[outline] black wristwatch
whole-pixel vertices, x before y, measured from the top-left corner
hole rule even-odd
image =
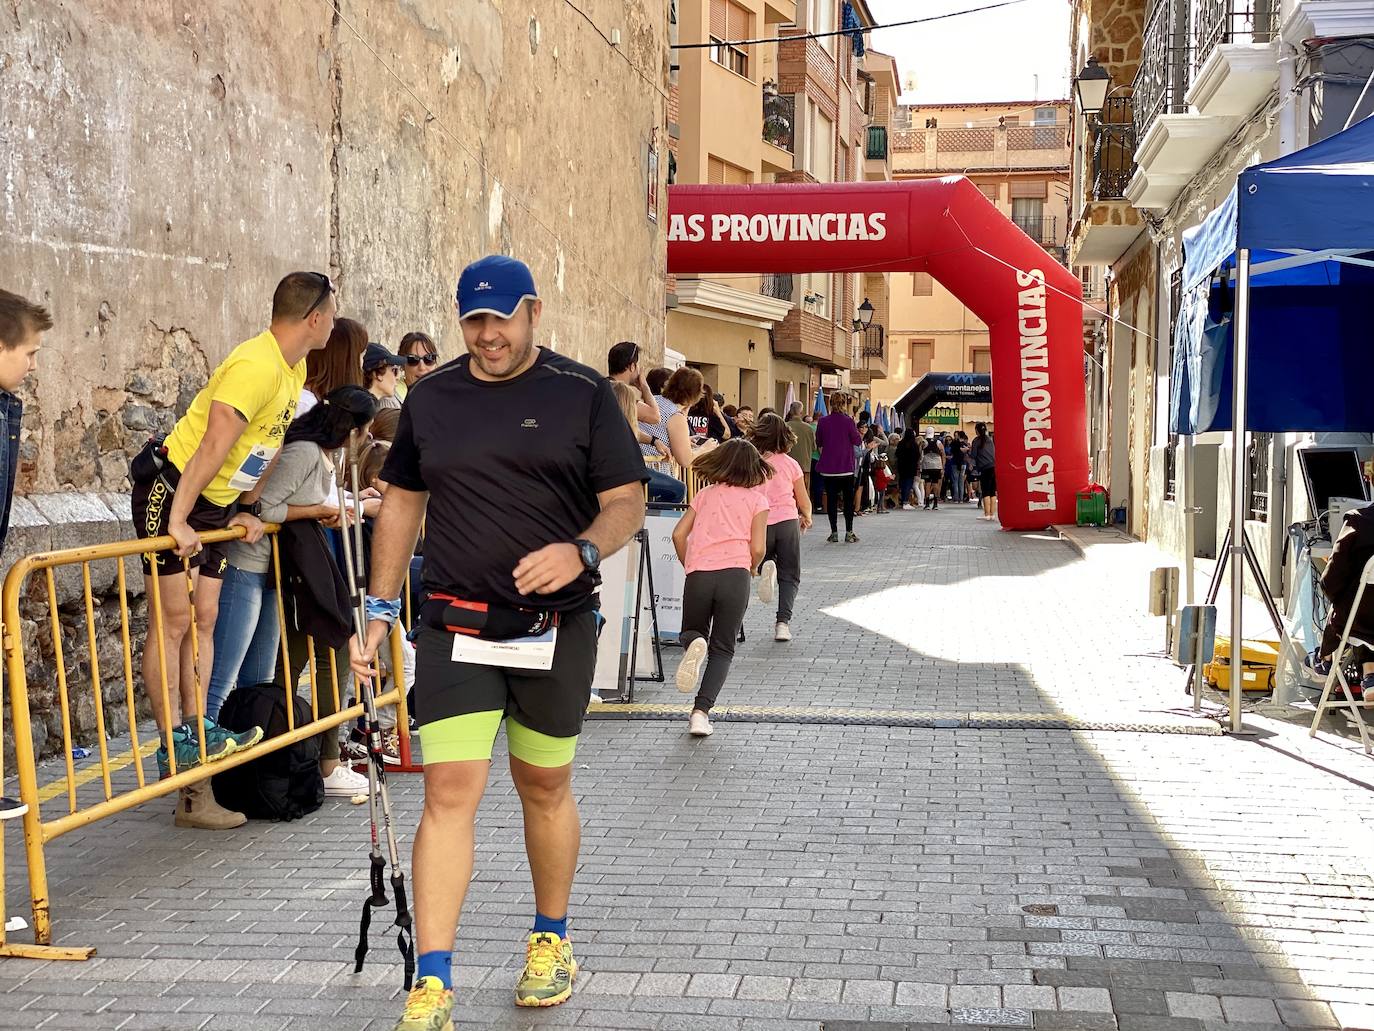
[[[585,568],[593,573],[598,572],[601,557],[599,550],[596,545],[586,539],[577,539],[571,542],[578,548],[581,560]]]
[[[240,506],[239,512],[250,515],[256,518],[261,518],[262,510],[262,503],[260,499],[250,504]]]

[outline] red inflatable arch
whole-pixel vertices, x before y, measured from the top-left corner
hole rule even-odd
[[[898,182],[724,186],[674,185],[669,190],[668,271],[683,274],[928,271],[990,327],[1000,519],[1008,529],[1035,529],[1076,520],[1075,493],[1089,482],[1080,281],[1012,223],[965,177]]]

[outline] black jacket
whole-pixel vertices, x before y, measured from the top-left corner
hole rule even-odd
[[[336,562],[323,527],[315,520],[297,520],[282,524],[279,534],[283,600],[286,607],[287,627],[312,636],[317,643],[333,648],[343,647],[354,633],[349,593],[345,579]]]
[[[1352,608],[1364,567],[1374,555],[1374,508],[1367,507],[1346,512],[1343,526],[1336,539],[1331,557],[1321,579],[1321,585],[1331,604],[1331,609],[1322,637],[1321,654],[1326,657],[1333,653],[1339,642]],[[1374,584],[1366,589],[1352,629],[1352,636],[1374,643]]]

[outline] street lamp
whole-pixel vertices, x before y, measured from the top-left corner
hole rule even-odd
[[[866,331],[871,326],[874,316],[875,310],[869,299],[865,297],[857,312],[858,316],[853,322],[853,328],[854,332]]]
[[[1110,73],[1100,65],[1095,56],[1090,56],[1085,66],[1074,81],[1080,110],[1087,117],[1099,115],[1104,106],[1111,83]]]

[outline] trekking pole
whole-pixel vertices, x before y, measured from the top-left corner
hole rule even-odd
[[[386,784],[380,727],[371,678],[357,677],[363,702],[368,758],[370,832],[370,894],[364,904],[360,925],[360,937],[355,953],[355,973],[361,972],[367,952],[372,909],[388,905],[384,881],[386,861],[381,852],[378,824],[378,810],[386,836],[392,873],[390,878],[396,905],[396,915],[393,925],[398,928],[397,945],[403,960],[404,986],[407,991],[412,987],[415,965],[411,915],[408,908],[404,880],[391,815],[389,792]],[[361,505],[358,493],[358,474],[355,444],[356,431],[350,434],[344,461],[357,510],[354,522],[350,527],[343,476],[338,478],[339,507],[342,526],[345,569],[350,589],[355,632],[360,645],[366,640],[366,592]]]

